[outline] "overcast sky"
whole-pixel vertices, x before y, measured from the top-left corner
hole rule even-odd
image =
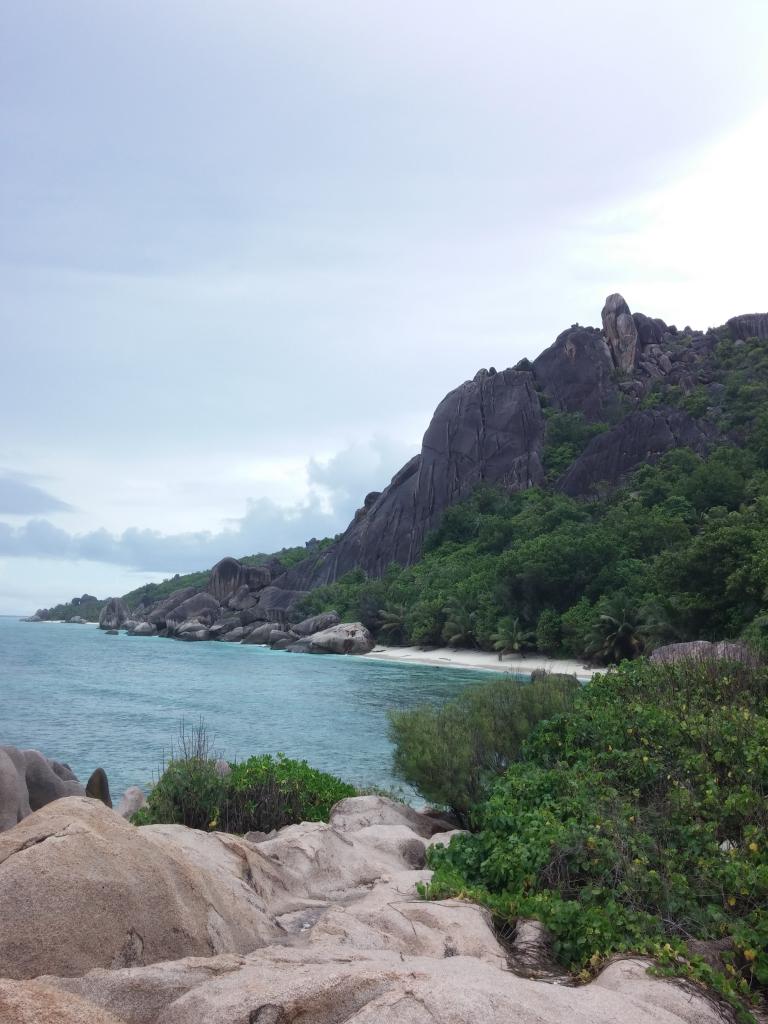
[[[215,0],[25,0],[0,6],[0,382],[0,613],[27,612],[86,591],[104,596],[171,574],[207,566],[223,555],[273,549],[342,530],[367,490],[380,489],[418,446],[431,412],[443,395],[483,366],[505,367],[537,353],[573,322],[597,324],[605,295],[619,289],[635,310],[705,329],[737,313],[768,310],[765,241],[768,236],[768,4],[763,0],[578,0],[474,0]]]

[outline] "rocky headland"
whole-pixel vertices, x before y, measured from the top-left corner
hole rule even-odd
[[[630,957],[611,962],[592,983],[576,987],[551,964],[546,933],[536,922],[519,921],[512,935],[499,935],[488,912],[464,900],[422,901],[416,888],[432,876],[424,862],[429,846],[451,840],[450,824],[377,796],[344,799],[332,809],[329,822],[291,825],[257,842],[223,833],[205,833],[176,825],[133,826],[100,801],[77,795],[54,799],[0,836],[0,1019],[5,1024],[318,1024],[393,1022],[471,1024],[714,1024],[723,1018],[703,993],[647,974],[648,962]]]
[[[361,623],[341,623],[331,613],[320,621],[304,620],[299,610],[308,593],[359,567],[370,577],[380,577],[391,563],[410,566],[422,557],[426,536],[438,526],[445,511],[485,483],[513,492],[541,486],[575,498],[591,498],[621,485],[638,466],[655,463],[673,449],[684,448],[703,456],[725,442],[738,446],[743,439],[720,417],[726,391],[716,351],[723,341],[736,348],[768,339],[768,313],[732,317],[725,325],[704,331],[667,325],[663,320],[632,312],[621,294],[606,298],[599,327],[570,326],[535,361],[524,360],[508,370],[482,369],[446,396],[439,405],[424,436],[421,451],[402,467],[383,490],[368,494],[345,532],[329,545],[308,544],[307,557],[289,567],[274,558],[254,566],[226,557],[215,566],[204,585],[184,587],[154,603],[147,596],[130,608],[117,597],[101,607],[100,625],[108,632],[127,628],[131,635],[266,644],[277,649],[313,653],[366,653],[374,641]],[[586,425],[593,435],[567,464],[554,470],[547,460],[554,422],[563,415]],[[93,607],[91,595],[83,595],[67,613]],[[50,610],[40,609],[36,617],[48,618]]]

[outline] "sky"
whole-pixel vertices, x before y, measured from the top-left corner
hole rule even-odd
[[[86,591],[103,597],[236,555],[273,550],[342,531],[368,491],[381,488],[418,447],[432,411],[445,394],[484,366],[505,367],[537,354],[571,323],[598,324],[605,295],[620,290],[634,310],[703,329],[738,313],[767,311],[768,5],[762,0],[611,0],[474,0],[215,0],[27,0],[0,6],[0,614],[28,613]]]

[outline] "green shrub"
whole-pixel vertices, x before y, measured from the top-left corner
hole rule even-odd
[[[306,761],[291,760],[280,753],[276,758],[265,754],[234,765],[226,783],[219,824],[225,831],[241,833],[251,830],[270,831],[288,824],[304,821],[324,821],[328,819],[332,806],[343,798],[357,795],[357,789],[332,775],[310,767]]]
[[[252,757],[245,762],[231,764],[229,773],[222,776],[218,768],[203,721],[189,730],[182,722],[179,733],[176,750],[149,795],[147,805],[133,816],[134,824],[174,823],[205,830],[214,829],[241,834],[251,830],[268,832],[292,823],[327,820],[332,806],[341,799],[357,795],[357,789],[332,775],[310,767],[306,761],[293,760],[279,753],[276,758],[268,754]]]
[[[512,765],[474,816],[480,831],[430,855],[436,872],[428,894],[437,897],[459,892],[481,901],[506,918],[536,917],[553,932],[556,956],[574,971],[589,972],[615,953],[629,951],[655,954],[672,972],[705,980],[733,1003],[768,984],[768,806],[768,671],[739,665],[696,663],[654,666],[641,661],[593,679],[576,697],[573,710],[542,724],[528,737],[520,762]],[[730,939],[723,972],[714,971],[690,953],[684,941]]]
[[[468,822],[471,808],[487,793],[490,783],[518,757],[524,740],[538,722],[557,714],[569,707],[579,686],[573,677],[544,677],[530,683],[504,678],[467,689],[457,699],[437,708],[429,706],[390,712],[390,735],[395,744],[394,763],[396,773],[415,787],[431,802],[448,807],[464,822]]]
[[[191,758],[170,761],[148,796],[147,805],[138,812],[134,824],[157,824],[161,823],[180,824],[192,828],[205,830],[215,827],[224,790],[223,781],[216,769],[215,761]]]

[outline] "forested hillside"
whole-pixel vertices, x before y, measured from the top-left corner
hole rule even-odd
[[[723,328],[707,361],[706,378],[687,389],[658,378],[641,401],[641,409],[679,408],[714,439],[708,455],[678,447],[636,470],[616,487],[596,485],[588,496],[570,497],[557,485],[609,436],[610,424],[547,408],[547,432],[543,450],[546,479],[542,485],[517,493],[480,485],[469,499],[447,509],[437,530],[427,536],[424,557],[410,568],[392,564],[380,579],[368,579],[360,568],[315,591],[303,602],[306,611],[316,612],[335,607],[344,618],[359,618],[384,641],[400,643],[472,645],[502,651],[537,650],[612,661],[638,654],[649,646],[667,640],[745,637],[761,646],[768,635],[768,349],[765,339],[736,340]]]

